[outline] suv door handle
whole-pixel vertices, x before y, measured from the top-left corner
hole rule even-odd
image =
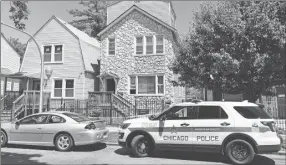
[[[41,130],[43,128],[38,128],[36,129]]]
[[[220,124],[223,126],[227,126],[231,124],[230,123],[224,122]]]
[[[189,126],[191,124],[186,123],[182,123],[181,126]]]

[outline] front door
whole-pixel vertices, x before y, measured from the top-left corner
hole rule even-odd
[[[157,136],[157,144],[161,145],[163,147],[172,147],[172,149],[185,149],[191,151],[192,147],[192,136],[191,125],[192,121],[189,111],[191,107],[177,106],[176,106],[172,108],[166,113],[166,120],[162,121],[159,121],[159,127],[163,130],[159,130],[159,136]]]
[[[115,93],[115,83],[114,79],[106,79],[106,91],[113,92]]]
[[[38,90],[39,92],[40,88],[40,81],[38,80],[34,80],[33,83],[33,90]]]
[[[27,117],[19,121],[20,124],[19,125],[13,124],[10,132],[11,136],[10,139],[11,142],[22,143],[40,143],[42,138],[43,129],[46,123],[48,115],[34,115]]]

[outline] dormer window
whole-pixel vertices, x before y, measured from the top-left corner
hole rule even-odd
[[[44,62],[47,63],[54,63],[63,62],[63,45],[62,45],[56,44],[58,45],[49,45],[43,46],[43,50]]]

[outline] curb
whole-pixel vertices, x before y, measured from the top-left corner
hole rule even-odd
[[[107,142],[106,145],[115,146],[119,146],[119,144],[117,143],[111,142]]]

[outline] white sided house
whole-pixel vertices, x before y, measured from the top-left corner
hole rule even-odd
[[[55,106],[54,101],[65,100],[65,101],[79,99],[87,99],[89,91],[95,91],[95,81],[96,77],[95,73],[94,66],[98,65],[98,61],[100,54],[100,43],[94,38],[89,37],[87,34],[77,29],[69,24],[54,16],[52,16],[34,35],[34,37],[39,44],[41,50],[44,58],[44,73],[45,75],[43,89],[44,93],[49,93],[51,101],[51,106]],[[38,49],[32,38],[27,42],[27,47],[19,73],[10,76],[22,80],[20,88],[24,90],[40,90],[40,76],[41,62]],[[50,77],[46,77],[45,71],[52,73]]]
[[[19,81],[8,78],[7,75],[13,74],[18,72],[20,67],[20,56],[13,47],[10,43],[1,32],[1,97],[5,96],[6,94],[4,93],[9,92],[19,92]]]
[[[183,87],[174,87],[172,83],[176,76],[169,68],[175,58],[178,51],[178,35],[175,26],[175,21],[176,17],[171,2],[157,1],[142,1],[138,2],[130,1],[118,1],[109,5],[107,9],[107,27],[98,34],[101,40],[101,59],[100,75],[101,83],[100,87],[101,91],[111,91],[129,101],[138,100],[169,100],[172,102],[180,102],[184,97],[185,91]]]

